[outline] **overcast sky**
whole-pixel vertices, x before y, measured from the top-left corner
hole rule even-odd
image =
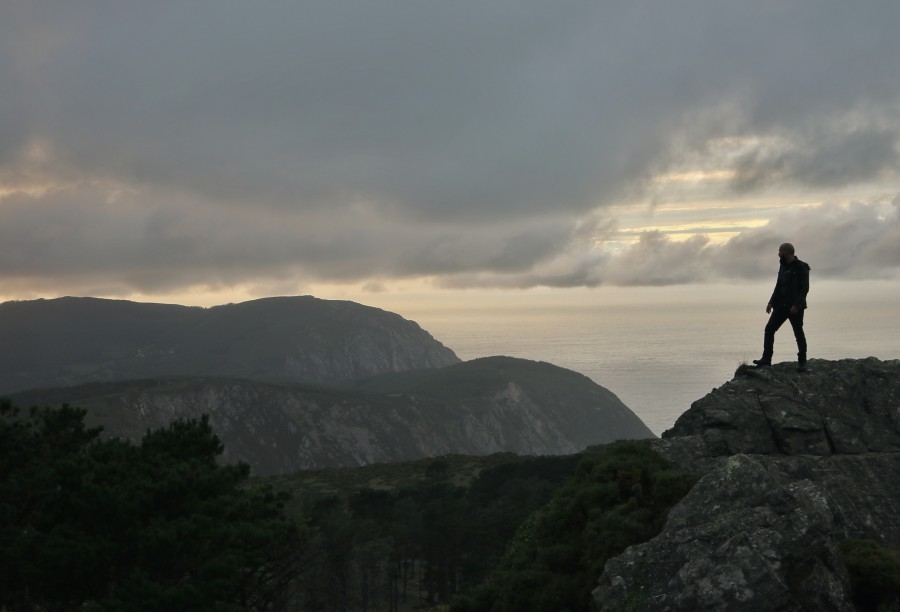
[[[72,294],[114,296],[221,296],[307,293],[327,284],[384,291],[411,284],[437,288],[656,285],[774,278],[778,243],[790,240],[820,278],[898,278],[900,262],[900,3],[774,0],[653,2],[360,0],[167,2],[6,0],[0,8],[0,299]]]

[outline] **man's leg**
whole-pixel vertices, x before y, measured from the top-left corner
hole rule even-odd
[[[771,314],[768,322],[764,330],[764,348],[762,357],[759,361],[760,364],[771,364],[774,351],[774,338],[777,331],[788,318],[789,313],[788,310],[781,308],[775,308]]]
[[[797,314],[793,314],[789,315],[789,319],[797,343],[798,351],[798,369],[802,371],[805,370],[807,357],[807,343],[803,327],[804,311],[800,310]]]

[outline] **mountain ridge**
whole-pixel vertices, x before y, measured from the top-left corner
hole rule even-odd
[[[358,466],[378,462],[407,460],[450,454],[484,455],[499,452],[533,455],[571,454],[589,446],[617,440],[655,437],[646,425],[612,393],[582,375],[550,364],[507,357],[489,357],[431,370],[412,371],[378,378],[346,388],[267,382],[227,378],[179,378],[100,383],[79,387],[25,391],[11,396],[20,405],[73,403],[87,410],[87,423],[104,426],[108,435],[138,440],[146,430],[164,426],[176,418],[197,418],[208,413],[212,427],[225,443],[224,461],[246,460],[258,475],[287,473],[299,469]]]
[[[224,376],[272,381],[334,383],[385,372],[450,365],[461,360],[416,323],[393,313],[348,301],[330,301],[307,296],[269,298],[206,308],[77,297],[0,303],[0,344],[16,348],[0,356],[0,392],[5,393],[40,387],[74,385],[89,382],[172,376]]]

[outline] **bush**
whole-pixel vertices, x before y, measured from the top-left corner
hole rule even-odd
[[[854,605],[863,612],[876,612],[880,610],[895,609],[900,603],[900,556],[896,552],[879,546],[872,540],[850,540],[841,543],[840,548],[841,556],[850,574]]]

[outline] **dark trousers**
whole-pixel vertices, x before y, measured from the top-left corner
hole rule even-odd
[[[797,343],[798,351],[798,357],[801,362],[806,362],[807,344],[803,328],[804,310],[801,309],[797,314],[790,314],[789,307],[774,307],[764,331],[764,349],[762,357],[763,361],[771,361],[774,351],[774,340],[776,331],[781,327],[786,320],[790,322]]]

